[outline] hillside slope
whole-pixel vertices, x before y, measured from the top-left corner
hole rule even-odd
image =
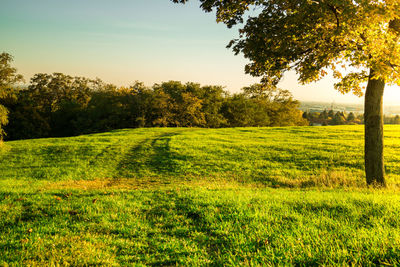
[[[67,138],[25,140],[6,143],[0,154],[0,266],[99,266],[137,266],[160,265],[200,266],[331,265],[400,265],[400,198],[397,187],[400,174],[399,167],[400,126],[386,126],[386,159],[390,189],[371,189],[365,187],[362,168],[362,127],[356,126],[327,127],[251,128],[223,129],[135,129]]]
[[[105,133],[74,137],[15,141],[5,143],[8,148],[0,152],[0,167],[1,179],[25,179],[58,181],[63,180],[88,180],[106,178],[136,178],[157,180],[210,178],[248,182],[254,181],[277,186],[302,186],[329,182],[348,183],[352,185],[360,185],[364,183],[363,164],[363,126],[337,126],[331,127],[246,128],[210,129],[161,128],[121,130]],[[400,156],[398,152],[400,147],[400,126],[385,126],[385,149],[386,172],[390,183],[397,183],[400,177]]]

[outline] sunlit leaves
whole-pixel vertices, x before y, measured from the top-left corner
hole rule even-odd
[[[11,55],[7,53],[1,53],[0,56],[0,99],[6,97],[9,87],[10,87],[24,80],[23,79],[22,75],[17,74],[15,68],[11,67],[10,63],[14,60]],[[0,141],[2,140],[4,133],[2,126],[8,123],[8,112],[6,108],[0,103]]]
[[[4,133],[4,132],[1,126],[4,125],[6,125],[8,122],[8,110],[2,105],[0,105],[0,140],[1,140]]]
[[[350,73],[343,77],[339,82],[335,84],[335,89],[336,89],[342,93],[347,93],[351,92],[356,95],[358,96],[362,96],[363,92],[361,91],[363,83],[367,82],[368,78],[368,74],[364,71],[365,72],[355,73]]]
[[[262,77],[263,81],[278,82],[286,71],[293,70],[297,72],[301,83],[307,83],[318,80],[325,76],[328,69],[333,70],[335,78],[342,79],[335,87],[342,92],[352,92],[358,95],[362,95],[362,82],[366,71],[370,68],[374,69],[374,79],[384,79],[387,84],[400,84],[400,0],[269,0],[235,1],[201,0],[201,6],[206,11],[216,10],[217,21],[223,22],[230,27],[236,23],[241,23],[246,14],[250,15],[240,30],[240,38],[230,42],[229,46],[236,54],[241,53],[251,62],[246,66],[245,71],[254,76]],[[343,69],[339,70],[335,67],[339,62],[359,71],[350,74]],[[256,12],[245,12],[254,8]],[[182,3],[187,1],[173,0]]]

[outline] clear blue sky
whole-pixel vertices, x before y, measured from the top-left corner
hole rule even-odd
[[[93,78],[98,77],[105,81],[121,85],[128,85],[137,79],[148,85],[158,82],[173,80],[198,82],[202,84],[213,84],[226,86],[229,91],[236,92],[242,87],[256,82],[259,80],[244,74],[245,58],[235,55],[225,47],[229,41],[237,36],[237,31],[227,29],[224,25],[216,23],[214,15],[205,13],[200,10],[198,1],[192,0],[188,5],[176,5],[167,0],[1,0],[0,17],[0,50],[12,54],[15,59],[14,64],[28,81],[33,74],[43,72],[49,73],[56,72]],[[320,82],[304,86],[297,85],[295,73],[288,73],[279,86],[290,90],[296,99],[309,101],[348,102],[362,103],[362,99],[349,95],[344,96],[333,89],[333,80],[327,78]],[[400,88],[394,87],[386,90],[385,100],[387,104],[400,103]]]

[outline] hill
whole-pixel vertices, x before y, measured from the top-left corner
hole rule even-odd
[[[127,129],[105,133],[65,138],[40,139],[6,142],[0,152],[0,264],[31,265],[182,265],[248,265],[271,264],[327,265],[346,264],[366,265],[375,264],[400,264],[400,222],[400,197],[397,193],[400,173],[398,150],[400,146],[400,126],[385,126],[386,163],[389,189],[366,189],[363,174],[363,126],[337,126],[332,127],[242,128],[214,129],[175,128]]]
[[[352,112],[358,114],[364,114],[364,105],[362,104],[341,103],[327,102],[303,101],[301,101],[300,105],[300,109],[305,112],[305,111],[310,112],[321,112],[325,110],[329,111],[330,110],[334,110],[335,112],[339,111],[340,112],[348,112],[346,113]],[[400,114],[400,106],[396,105],[384,105],[384,114],[388,116],[392,116]]]
[[[6,142],[6,148],[0,154],[2,179],[23,179],[38,181],[54,181],[126,178],[149,179],[163,181],[171,180],[212,179],[234,180],[241,182],[259,182],[267,185],[280,186],[304,186],[308,184],[324,182],[320,180],[332,176],[349,185],[360,185],[364,184],[363,173],[363,126],[342,126],[338,127],[235,128],[219,129],[178,128],[148,128],[119,130],[105,133],[66,138],[38,139]],[[396,153],[399,146],[400,126],[385,126],[386,165],[389,183],[395,183],[400,174],[400,164]]]

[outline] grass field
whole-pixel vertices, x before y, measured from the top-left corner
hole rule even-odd
[[[57,265],[236,265],[293,264],[300,265],[400,265],[400,198],[398,187],[400,183],[400,126],[385,126],[385,154],[388,189],[371,189],[366,187],[363,172],[363,128],[359,126],[326,127],[203,129],[166,128],[121,130],[106,133],[67,138],[41,139],[6,142],[0,150],[0,265],[34,266]]]

